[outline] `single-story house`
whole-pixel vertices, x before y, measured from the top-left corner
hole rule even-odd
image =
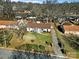
[[[79,26],[73,25],[74,26],[70,25],[64,25],[65,34],[74,34],[79,35]]]
[[[28,23],[27,24],[27,31],[38,32],[38,33],[45,32],[50,32],[51,31],[50,27],[51,29],[51,24],[49,23],[36,23],[30,22]]]
[[[17,22],[15,21],[10,21],[6,20],[8,21],[2,20],[0,20],[0,29],[18,29]]]
[[[28,22],[26,26],[27,26],[27,29],[26,27],[27,31],[31,32],[35,32],[39,33],[44,32],[50,32],[51,30],[51,23],[46,23],[34,22]],[[2,21],[4,20],[0,20],[0,29],[8,29],[6,28],[11,29],[19,29],[18,25],[21,21],[20,20],[18,24],[18,21],[7,21],[9,20],[5,21],[6,20]]]

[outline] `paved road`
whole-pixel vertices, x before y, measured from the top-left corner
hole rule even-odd
[[[55,32],[53,24],[52,25],[51,30],[52,38],[52,42],[54,43],[52,43],[54,46],[54,50],[55,54],[59,56],[63,56],[63,55],[58,44],[58,40],[56,34],[56,32]]]

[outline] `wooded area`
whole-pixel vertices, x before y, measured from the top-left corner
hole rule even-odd
[[[33,16],[34,17],[39,17],[43,18],[47,17],[51,18],[57,16],[79,16],[79,2],[75,2],[67,3],[69,2],[59,3],[55,3],[58,1],[47,1],[47,0],[42,3],[44,4],[34,3],[29,2],[31,3],[19,2],[10,2],[10,0],[5,0],[7,1],[0,0],[0,18],[5,19],[14,19],[16,15],[15,11],[18,10],[28,10],[32,12],[29,14],[25,13],[27,14],[22,14],[23,17]]]

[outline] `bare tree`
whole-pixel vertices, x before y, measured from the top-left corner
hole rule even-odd
[[[26,21],[21,19],[21,20],[18,21],[19,32],[18,30],[19,34],[19,36],[22,40],[23,39],[23,35],[26,33],[27,29],[26,30],[27,25]]]
[[[3,7],[3,17],[6,19],[10,20],[14,19],[15,15],[14,16],[14,11],[12,9],[12,4],[10,0],[6,0],[3,5],[4,9]]]

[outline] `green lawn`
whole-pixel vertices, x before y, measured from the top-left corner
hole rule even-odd
[[[45,51],[46,50],[47,51],[51,51],[49,52],[53,51],[53,49],[51,45],[52,43],[51,34],[49,33],[43,33],[39,34],[41,33],[30,32],[26,32],[23,37],[23,39],[19,39],[19,36],[18,38],[16,33],[13,33],[13,37],[10,42],[11,44],[10,48],[11,47],[16,48],[16,47],[20,47],[21,49],[21,47],[27,45],[27,44],[32,46],[30,46],[32,50],[32,48],[39,50],[38,51],[42,50],[40,51]],[[43,50],[39,49],[40,50],[37,49],[39,45],[41,45],[46,49],[44,50],[43,48]],[[28,46],[26,46],[26,47],[27,47]]]
[[[77,49],[76,52],[77,58],[79,59],[79,49]]]
[[[71,57],[72,58],[76,58],[77,55],[73,53],[76,53],[76,50],[73,49],[67,41],[67,38],[65,41],[65,37],[62,36],[65,35],[58,31],[58,30],[54,24],[55,29],[58,39],[59,41],[60,39],[60,42],[64,45],[64,49],[66,53],[65,55]]]
[[[75,53],[72,51],[74,55],[78,56],[76,57],[79,58],[79,43],[78,45],[79,41],[79,37],[75,35],[71,34],[67,35],[69,36],[64,36],[64,40],[75,50]]]
[[[24,49],[22,50],[33,51],[34,49],[34,52],[44,52],[45,50],[45,46],[41,45],[33,44],[23,44],[25,45],[21,45],[20,47],[17,47],[17,49],[22,49],[20,50]]]
[[[28,45],[32,51],[32,49],[43,52],[44,51],[49,51],[51,53],[53,50],[52,42],[51,35],[50,33],[43,33],[39,34],[41,33],[29,32],[25,32],[24,36],[23,34],[23,39],[20,38],[17,34],[16,30],[14,31],[15,30],[11,31],[8,30],[9,31],[5,30],[3,30],[1,31],[0,32],[0,42],[3,42],[3,45],[5,45],[4,41],[5,42],[3,39],[3,35],[4,35],[3,31],[4,31],[7,33],[5,33],[7,37],[5,38],[7,38],[6,42],[8,43],[5,44],[11,43],[6,47],[13,48],[21,48],[21,47],[24,49],[28,50],[27,47],[28,49]],[[1,44],[0,45],[1,46],[3,47]],[[8,35],[7,36],[7,34],[8,34]],[[8,39],[8,42],[7,41]],[[22,46],[23,46],[24,47],[22,47]],[[38,47],[39,47],[39,48],[38,49]]]
[[[41,42],[39,43],[45,43],[46,41],[50,43],[52,43],[51,34],[43,35],[43,33],[41,34],[35,33],[31,33],[37,38],[38,42],[40,39]]]

